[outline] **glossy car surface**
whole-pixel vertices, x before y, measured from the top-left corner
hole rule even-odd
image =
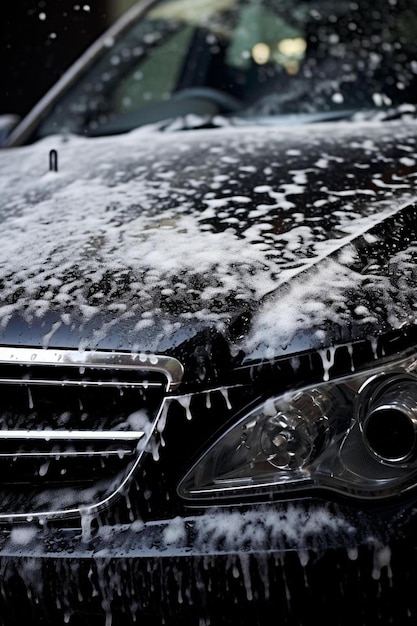
[[[98,41],[10,134],[0,153],[1,226],[0,237],[0,407],[0,623],[173,625],[270,624],[288,625],[415,624],[417,480],[416,175],[416,4],[412,1],[311,2],[214,0],[168,0],[140,3]]]

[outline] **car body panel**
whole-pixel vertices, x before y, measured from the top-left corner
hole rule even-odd
[[[18,583],[35,603],[34,618],[48,624],[59,623],[67,616],[76,624],[80,618],[95,626],[103,617],[113,624],[132,624],[139,619],[145,624],[157,624],[159,619],[169,622],[234,624],[239,621],[263,624],[270,619],[270,609],[276,611],[282,624],[314,623],[313,615],[323,614],[323,623],[348,624],[357,619],[376,624],[386,623],[401,616],[402,623],[411,625],[415,606],[413,593],[415,556],[404,548],[403,534],[409,532],[408,519],[413,511],[404,507],[401,511],[402,523],[387,524],[387,516],[382,515],[377,524],[375,514],[363,515],[359,525],[348,509],[319,502],[311,504],[294,502],[286,506],[266,507],[244,513],[237,511],[214,511],[203,516],[173,519],[161,524],[136,523],[102,528],[96,537],[91,537],[88,524],[83,532],[51,530],[38,539],[34,528],[16,528],[5,542],[2,537],[2,553],[7,559],[8,566],[2,576],[1,588],[7,616],[26,615],[28,600],[12,607],[5,602]],[[60,598],[56,606],[53,598]]]

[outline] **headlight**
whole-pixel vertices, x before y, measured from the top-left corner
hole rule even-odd
[[[267,400],[239,420],[206,451],[181,482],[178,489],[181,496],[188,499],[215,499],[247,495],[276,494],[315,488],[328,489],[360,498],[381,498],[402,492],[417,484],[417,357],[413,355],[373,370],[305,388]]]

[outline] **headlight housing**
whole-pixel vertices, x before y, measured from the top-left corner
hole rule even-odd
[[[403,492],[417,484],[417,356],[413,354],[369,371],[307,387],[266,400],[235,423],[204,453],[179,484],[178,491],[180,496],[187,499],[214,500],[255,495],[282,494],[314,488],[328,489],[359,498],[382,498]]]

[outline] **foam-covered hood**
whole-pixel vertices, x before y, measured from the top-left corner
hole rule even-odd
[[[417,155],[415,122],[343,122],[289,127],[249,126],[170,132],[151,127],[109,138],[50,137],[30,146],[2,150],[0,154],[0,344],[49,347],[104,348],[174,353],[209,332],[226,340],[231,354],[248,361],[380,334],[415,322],[416,308],[415,290],[417,237],[414,205]],[[49,171],[51,150],[56,151],[58,171]]]

